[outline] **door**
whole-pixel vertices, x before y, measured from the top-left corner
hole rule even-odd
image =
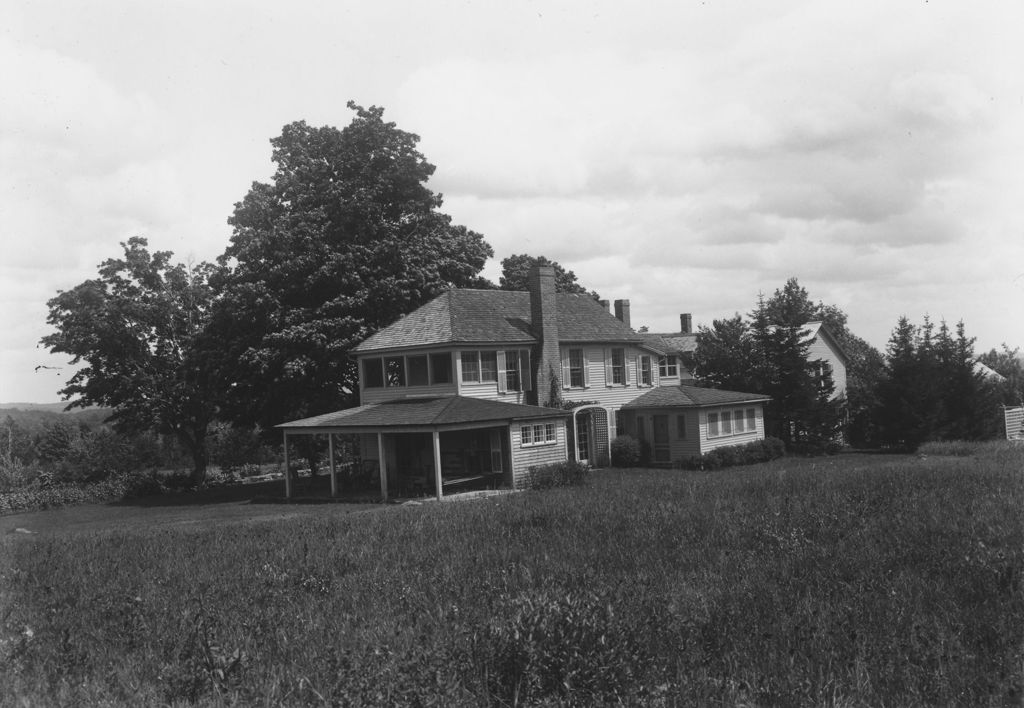
[[[653,430],[653,445],[654,461],[657,463],[667,463],[671,461],[671,453],[669,439],[669,415],[654,415],[652,424]]]
[[[577,440],[577,447],[579,455],[578,462],[585,462],[590,460],[590,443],[591,439],[590,430],[590,425],[591,417],[589,412],[584,412],[577,416],[576,430]]]

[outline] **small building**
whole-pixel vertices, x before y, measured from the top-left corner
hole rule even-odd
[[[656,464],[666,464],[703,455],[716,448],[747,443],[764,439],[765,435],[763,409],[768,396],[685,385],[655,388],[622,407],[625,430],[639,440],[646,441],[651,447],[652,461]]]

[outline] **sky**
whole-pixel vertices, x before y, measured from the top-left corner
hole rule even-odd
[[[496,253],[482,274],[497,281],[501,259],[521,252],[553,258],[606,299],[630,299],[633,326],[678,332],[680,313],[692,313],[695,326],[744,312],[795,276],[813,299],[843,308],[851,331],[883,350],[899,317],[963,322],[978,351],[1024,344],[1024,45],[1019,39],[1024,7],[1010,2],[585,2],[250,2],[93,0],[89,3],[3,1],[0,40],[0,402],[54,402],[76,367],[37,345],[48,332],[46,300],[95,275],[100,261],[121,255],[120,243],[138,235],[182,261],[214,260],[232,235],[227,219],[253,183],[273,176],[270,142],[291,121],[342,127],[352,120],[347,101],[384,107],[384,118],[421,137],[420,150],[438,169],[429,183],[455,221],[483,234]]]

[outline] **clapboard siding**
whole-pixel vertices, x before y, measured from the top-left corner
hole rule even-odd
[[[743,444],[764,439],[765,435],[764,430],[763,407],[759,404],[753,406],[747,405],[741,407],[733,406],[725,406],[707,409],[700,412],[700,436],[702,452],[706,453],[717,448]],[[709,437],[707,418],[709,413],[716,413],[720,414],[725,411],[745,410],[752,407],[755,409],[755,422],[756,426],[754,431],[744,431],[743,433],[713,437]]]
[[[847,386],[847,377],[846,366],[836,350],[832,348],[823,334],[819,333],[811,342],[807,354],[807,360],[811,362],[822,360],[828,362],[831,368],[834,387],[833,399],[845,394]]]
[[[651,356],[653,381],[654,385],[658,385],[657,357],[634,347],[622,347],[625,351],[625,362],[628,382],[624,385],[611,384],[607,379],[606,354],[611,347],[592,345],[562,345],[561,356],[565,358],[569,349],[584,349],[589,384],[585,387],[568,387],[563,379],[562,399],[575,402],[594,402],[614,410],[650,390],[653,386],[638,386],[638,356],[643,355]]]
[[[1024,407],[1018,407],[1014,408],[1004,408],[1004,415],[1006,434],[1007,439],[1011,440],[1024,439]]]
[[[511,444],[511,454],[513,478],[513,487],[519,489],[527,487],[531,467],[564,462],[567,458],[567,442],[565,420],[560,418],[551,420],[530,421],[530,424],[538,423],[542,424],[554,422],[556,427],[556,442],[552,444],[522,446],[521,426],[528,423],[513,423],[510,430]]]

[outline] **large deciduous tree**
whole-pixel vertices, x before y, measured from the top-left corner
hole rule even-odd
[[[200,355],[213,296],[207,282],[214,267],[208,263],[190,266],[171,263],[172,253],[164,251],[149,252],[147,240],[138,236],[122,244],[125,257],[102,262],[97,276],[49,300],[48,323],[56,329],[40,341],[53,352],[71,355],[71,365],[83,364],[60,392],[70,408],[96,406],[112,408],[111,422],[120,433],[150,431],[175,435],[193,458],[193,482],[202,483],[207,468],[206,430],[214,414],[213,387]]]
[[[536,257],[525,254],[516,254],[501,260],[502,272],[499,281],[499,288],[503,290],[518,291],[528,290],[528,279],[530,270],[536,265],[553,266],[555,273],[555,286],[557,292],[584,294],[589,294],[596,299],[600,298],[596,292],[589,291],[579,283],[576,274],[542,255]]]
[[[477,285],[479,272],[493,252],[481,235],[456,224],[440,210],[443,198],[425,185],[435,169],[417,149],[418,137],[384,121],[381,107],[363,108],[349,102],[356,115],[346,128],[312,127],[301,121],[285,126],[280,136],[271,140],[276,171],[270,183],[255,182],[229,220],[234,234],[220,260],[225,269],[214,282],[219,299],[215,321],[221,339],[214,355],[232,382],[226,397],[227,410],[235,421],[269,427],[289,419],[324,413],[357,402],[357,372],[350,350],[365,338],[449,288]]]

